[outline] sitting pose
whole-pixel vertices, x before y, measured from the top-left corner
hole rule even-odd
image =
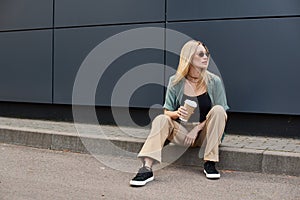
[[[220,78],[207,70],[209,62],[210,56],[208,49],[204,44],[198,41],[193,40],[187,42],[183,47],[180,54],[180,60],[176,74],[170,77],[164,105],[164,114],[158,116],[153,120],[150,133],[138,155],[141,159],[143,163],[137,174],[130,182],[130,186],[143,186],[154,179],[152,169],[152,165],[161,162],[162,153],[162,149],[165,143],[169,141],[175,144],[187,147],[200,147],[203,143],[204,153],[204,172],[207,178],[212,179],[220,178],[220,174],[215,167],[215,163],[219,161],[219,147],[223,136],[227,118],[226,110],[229,108],[227,104],[226,96],[222,82]],[[197,107],[188,122],[183,123],[180,118],[188,116],[187,109],[183,106],[186,99],[192,100],[197,102]]]

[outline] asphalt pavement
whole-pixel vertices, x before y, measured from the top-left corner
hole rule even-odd
[[[26,200],[37,199],[41,200],[48,199],[73,199],[89,199],[123,199],[127,200],[142,199],[207,199],[213,200],[217,199],[228,200],[268,199],[277,200],[300,200],[300,177],[281,175],[276,175],[248,172],[229,171],[221,170],[221,179],[217,180],[207,180],[202,172],[202,166],[197,167],[179,166],[169,166],[154,172],[155,180],[144,187],[138,188],[133,188],[129,186],[129,181],[135,174],[113,169],[100,161],[91,155],[62,151],[58,151],[5,144],[0,144],[0,200]],[[140,163],[137,159],[114,157],[107,157],[108,160],[113,160],[126,166],[131,165],[139,169]]]

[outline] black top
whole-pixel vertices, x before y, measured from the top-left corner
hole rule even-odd
[[[189,120],[189,122],[203,122],[206,118],[206,116],[210,110],[212,106],[210,97],[209,96],[207,92],[205,92],[205,93],[198,96],[190,97],[192,96],[188,96],[184,94],[183,95],[183,103],[184,105],[184,101],[187,99],[195,101],[197,103],[197,107],[194,112],[191,116]]]

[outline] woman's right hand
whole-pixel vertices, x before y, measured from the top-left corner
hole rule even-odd
[[[181,117],[185,118],[188,114],[187,110],[184,106],[180,106],[178,110],[177,111],[178,117]]]
[[[179,110],[171,111],[170,111],[166,109],[164,110],[164,114],[168,115],[169,116],[174,120],[175,120],[182,116],[183,117],[187,115],[187,111],[185,107],[182,106],[177,109]]]

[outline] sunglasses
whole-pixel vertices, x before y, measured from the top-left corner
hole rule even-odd
[[[204,57],[205,54],[208,58],[210,55],[210,53],[209,52],[203,53],[205,52],[201,52],[198,54],[201,58]]]

